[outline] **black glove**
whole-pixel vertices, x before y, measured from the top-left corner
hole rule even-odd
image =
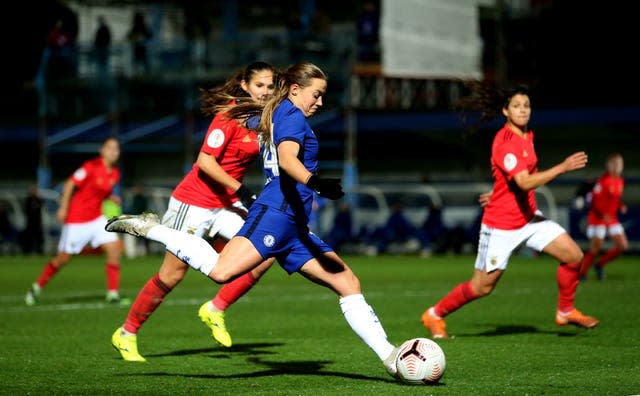
[[[241,202],[245,208],[249,209],[256,200],[257,198],[255,194],[244,185],[241,184],[241,185],[235,193],[239,198]]]
[[[334,200],[341,198],[345,195],[340,182],[340,179],[332,178],[321,178],[315,175],[312,175],[307,182],[306,186],[315,191],[319,196]]]

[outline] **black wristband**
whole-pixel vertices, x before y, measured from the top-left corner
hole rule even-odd
[[[245,185],[241,184],[241,186],[237,189],[235,193],[238,197],[245,208],[249,209],[255,201],[256,199],[256,195],[248,188]]]
[[[317,190],[318,185],[319,181],[319,177],[316,175],[312,174],[307,181],[306,186],[315,191]]]
[[[239,188],[236,190],[235,194],[240,198],[242,198],[244,196],[250,196],[254,194],[243,184],[241,184]]]

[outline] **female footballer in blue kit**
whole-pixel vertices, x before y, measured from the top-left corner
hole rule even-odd
[[[108,231],[129,233],[165,244],[167,250],[217,283],[226,283],[251,270],[268,258],[274,257],[289,274],[296,272],[315,283],[328,287],[340,296],[339,303],[346,320],[353,330],[378,356],[389,374],[396,377],[395,358],[398,350],[388,340],[382,325],[362,294],[359,280],[349,267],[325,242],[309,231],[308,224],[314,191],[321,196],[331,199],[339,199],[344,195],[339,180],[322,178],[316,175],[318,168],[318,141],[306,119],[314,114],[321,105],[327,86],[327,76],[314,64],[303,62],[291,66],[281,74],[271,99],[266,104],[242,102],[228,111],[229,117],[241,120],[262,112],[256,128],[260,136],[263,165],[266,183],[262,192],[250,210],[244,226],[228,243],[219,255],[202,239],[159,224],[157,217],[151,214],[134,215],[122,215],[111,220],[106,227]]]

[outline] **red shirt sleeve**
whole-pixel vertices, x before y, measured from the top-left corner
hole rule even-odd
[[[211,155],[219,159],[223,154],[229,143],[237,132],[240,126],[235,120],[228,120],[224,118],[224,114],[219,114],[214,117],[211,123],[202,145],[201,150],[203,152]]]
[[[497,146],[494,153],[494,164],[506,174],[509,181],[517,174],[523,170],[527,170],[528,169],[526,160],[522,156],[522,151],[513,141]]]

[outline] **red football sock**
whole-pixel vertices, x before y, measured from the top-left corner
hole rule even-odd
[[[622,253],[622,250],[621,250],[616,247],[613,247],[605,253],[600,259],[597,263],[597,266],[602,267],[603,267],[613,260]]]
[[[213,303],[216,308],[222,311],[226,310],[229,306],[235,302],[257,283],[257,281],[250,271],[244,275],[226,284],[221,288],[213,299]]]
[[[574,309],[574,300],[577,287],[579,282],[578,278],[581,265],[580,263],[562,263],[558,266],[557,273],[557,282],[559,290],[558,309],[562,312],[568,312]]]
[[[106,263],[105,268],[106,275],[107,279],[107,291],[118,291],[120,282],[120,265],[116,263]]]
[[[45,286],[54,275],[58,272],[61,267],[55,267],[50,260],[45,266],[39,277],[37,281],[37,283],[41,288],[45,287]]]
[[[581,266],[579,275],[580,274],[582,276],[586,275],[588,271],[591,267],[595,254],[594,254],[590,252],[586,252],[584,256]]]
[[[123,327],[127,331],[131,333],[136,334],[138,330],[143,324],[162,302],[164,297],[172,290],[161,281],[158,274],[149,279],[141,290],[133,303],[130,309]]]
[[[467,281],[456,286],[442,299],[433,307],[436,315],[443,317],[455,311],[464,305],[478,298],[479,297],[473,290],[471,286],[471,282]]]

